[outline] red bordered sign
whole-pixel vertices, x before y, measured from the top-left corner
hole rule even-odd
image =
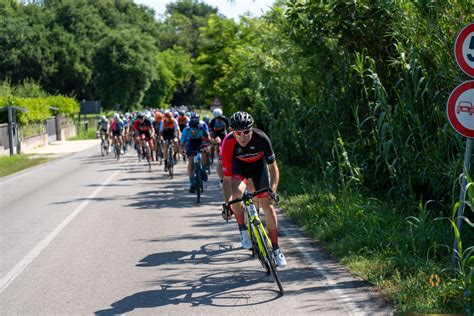
[[[456,87],[451,94],[448,100],[447,109],[448,120],[456,131],[463,136],[470,138],[474,138],[474,79],[463,83]]]
[[[459,66],[463,72],[472,77],[474,77],[474,23],[469,25],[460,31],[456,40],[455,45],[455,55],[456,61]]]

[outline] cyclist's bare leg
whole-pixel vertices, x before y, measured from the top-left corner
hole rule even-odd
[[[231,181],[232,193],[231,200],[234,199],[241,198],[243,195],[245,191],[246,187],[246,185],[243,180],[239,179],[232,179]],[[238,224],[240,225],[244,225],[244,209],[241,203],[236,203],[231,206],[232,210],[235,215]]]
[[[165,162],[166,161],[168,160],[168,146],[167,142],[164,142],[162,146],[162,150]]]
[[[179,150],[179,145],[178,138],[174,138],[173,140],[174,144],[174,149],[175,157]]]
[[[187,170],[189,178],[194,176],[194,156],[189,156],[188,159]]]
[[[275,209],[271,201],[268,197],[263,197],[265,198],[260,198],[259,201],[260,205],[264,211],[265,217],[266,227],[268,231],[271,242],[274,247],[279,244],[278,243],[278,222],[276,214]]]

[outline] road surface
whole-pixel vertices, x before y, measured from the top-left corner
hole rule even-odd
[[[170,180],[156,163],[151,172],[130,153],[124,156],[118,164],[114,159],[100,157],[98,145],[81,152],[67,156],[11,176],[0,179],[0,314],[48,315],[55,314],[86,314],[109,315],[123,313],[157,315],[312,315],[319,314],[336,315],[391,314],[391,309],[378,298],[365,283],[354,278],[322,252],[318,245],[303,237],[300,231],[280,214],[280,244],[288,260],[288,267],[280,272],[286,294],[280,296],[276,285],[249,251],[240,247],[238,229],[234,220],[226,224],[220,215],[221,193],[219,182],[214,172],[206,184],[201,203],[197,205],[195,195],[187,193],[188,180],[184,163],[180,161],[176,167],[175,179]]]

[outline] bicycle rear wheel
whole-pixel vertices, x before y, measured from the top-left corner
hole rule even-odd
[[[269,271],[272,275],[280,291],[281,295],[284,295],[284,291],[282,285],[276,266],[275,258],[274,258],[271,244],[268,237],[264,231],[262,226],[258,225],[256,228],[258,232],[260,239],[261,244],[262,242],[262,247],[266,253],[262,254],[268,268],[267,272]]]
[[[107,149],[105,147],[105,142],[106,141],[102,140],[101,147],[101,155],[104,156],[106,155],[106,151]]]
[[[201,173],[201,169],[199,164],[195,164],[195,183],[196,189],[197,203],[200,203],[200,201],[202,185]]]

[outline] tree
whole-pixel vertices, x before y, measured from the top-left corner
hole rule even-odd
[[[150,37],[139,33],[138,29],[128,29],[112,33],[101,42],[94,58],[94,65],[95,73],[94,82],[98,95],[101,99],[103,104],[108,108],[118,108],[124,110],[128,110],[138,106],[141,102],[144,96],[145,92],[149,87],[154,74],[153,65],[154,61],[153,57],[156,52],[156,48],[151,43],[153,42]]]

